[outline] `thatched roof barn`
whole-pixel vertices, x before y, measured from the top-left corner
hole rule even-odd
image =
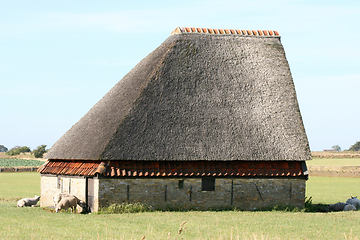
[[[204,29],[177,28],[169,38],[135,67],[120,81],[78,122],[55,143],[47,155],[47,159],[120,160],[246,160],[281,160],[302,161],[310,159],[309,147],[297,101],[294,85],[284,50],[277,32],[269,31],[244,31],[216,30]]]
[[[311,159],[309,146],[297,100],[294,84],[279,33],[275,31],[254,31],[199,28],[176,28],[168,39],[139,63],[120,81],[82,118],[55,143],[46,156],[49,160],[39,171],[42,176],[42,205],[51,204],[51,198],[43,196],[61,192],[75,192],[91,203],[94,210],[112,203],[131,202],[145,202],[164,209],[169,204],[183,209],[237,206],[244,209],[253,209],[274,204],[286,204],[303,205],[305,196],[305,182],[308,176],[305,161]]]

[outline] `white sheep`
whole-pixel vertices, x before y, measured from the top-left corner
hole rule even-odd
[[[355,211],[356,209],[356,207],[352,204],[348,204],[344,207],[344,211]]]
[[[333,204],[328,205],[327,210],[328,211],[343,211],[344,207],[348,204],[341,202],[337,202],[339,203]]]
[[[82,206],[81,207],[85,205],[85,202],[84,202],[76,197],[77,196],[69,196],[71,197],[66,197],[61,199],[59,203],[57,205],[55,209],[56,211],[57,212],[62,209],[63,209],[66,211],[69,209],[67,208],[71,208],[71,211],[76,213],[76,206],[78,205]]]
[[[40,196],[35,195],[35,197],[33,198],[24,198],[18,201],[17,203],[17,207],[33,206],[36,205],[40,198]]]
[[[358,209],[360,208],[360,200],[356,197],[353,197],[349,198],[346,202],[346,204],[351,204],[355,206],[357,210]]]
[[[54,208],[56,208],[58,203],[60,202],[62,198],[71,197],[76,195],[72,195],[65,193],[58,193],[53,196]]]

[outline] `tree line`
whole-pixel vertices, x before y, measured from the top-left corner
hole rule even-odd
[[[31,150],[29,147],[25,146],[16,146],[8,150],[8,148],[3,145],[0,145],[0,152],[5,152],[5,154],[11,156],[18,155],[22,153],[25,153],[30,152],[36,158],[42,158],[44,154],[48,151],[46,148],[47,145],[41,145],[32,151]]]
[[[360,141],[358,141],[352,145],[347,151],[360,151]],[[333,145],[331,149],[335,151],[341,151],[341,147],[338,145]]]
[[[44,154],[48,151],[46,148],[47,145],[41,145],[32,151],[31,150],[29,147],[25,146],[16,146],[12,148],[9,151],[4,145],[0,145],[0,152],[4,152],[8,155],[12,156],[21,154],[22,153],[31,152],[31,154],[35,156],[37,158],[42,158]],[[349,149],[348,151],[360,151],[360,141],[358,141],[352,145]],[[341,147],[338,145],[334,145],[333,147],[332,145],[332,150],[337,151],[341,151]]]

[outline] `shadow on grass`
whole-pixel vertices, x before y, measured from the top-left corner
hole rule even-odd
[[[178,207],[168,206],[164,209],[156,209],[149,205],[138,203],[131,204],[127,204],[123,203],[118,205],[117,204],[113,204],[108,207],[104,207],[100,209],[99,214],[117,214],[128,213],[151,212],[155,211],[170,212],[186,212],[197,211],[199,212],[204,211],[209,211],[216,212],[227,211],[242,212],[245,211],[237,207],[216,207],[205,210],[197,208],[187,209],[180,208]],[[320,212],[327,212],[328,204],[312,204],[312,197],[308,197],[310,198],[306,198],[304,208],[299,208],[294,206],[288,205],[284,205],[282,206],[278,205],[261,208],[252,211],[268,211],[291,212],[307,212],[311,213]]]

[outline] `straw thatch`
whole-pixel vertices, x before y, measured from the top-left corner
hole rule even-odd
[[[302,161],[311,159],[308,142],[299,109],[292,77],[282,44],[279,37],[268,37],[185,33],[172,35],[163,43],[136,66],[120,81],[78,122],[55,143],[47,155],[47,159],[132,160],[279,160]]]

